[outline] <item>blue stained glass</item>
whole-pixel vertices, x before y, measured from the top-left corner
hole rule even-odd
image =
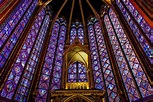
[[[51,87],[51,90],[55,90],[55,88],[58,89],[60,89],[61,80],[62,66],[63,59],[62,59],[64,51],[65,41],[66,36],[65,38],[66,34],[66,22],[64,22],[64,25],[61,25],[60,30],[59,38],[63,38],[58,40],[58,44],[56,53],[55,64],[53,74],[54,78],[53,76]],[[60,61],[59,59],[60,57]],[[57,81],[54,81],[55,80]]]
[[[77,67],[75,66],[77,66],[76,62],[71,64],[70,65],[68,69],[68,82],[77,82],[77,76],[76,78],[77,71]]]
[[[3,67],[5,63],[2,61],[6,60],[5,61],[9,58],[8,57],[12,51],[14,46],[15,46],[16,43],[18,39],[25,27],[25,25],[28,21],[36,6],[36,0],[32,3],[32,4],[30,8],[29,8],[27,13],[25,14],[23,18],[19,24],[16,28],[12,35],[10,37],[2,50],[2,53],[1,51],[0,56],[4,57],[1,59],[4,59],[0,61],[1,66],[0,67],[1,69]],[[24,22],[24,26],[23,24]]]
[[[78,28],[78,36],[79,40],[83,45],[84,43],[84,34],[83,27],[79,27],[81,28]]]
[[[45,101],[47,97],[48,93],[48,91],[50,88],[49,81],[50,83],[50,78],[52,70],[52,66],[53,62],[55,56],[54,55],[56,48],[57,43],[60,27],[60,21],[61,20],[57,19],[53,27],[52,34],[50,38],[50,40],[47,51],[44,63],[41,74],[38,86],[38,94],[36,98],[36,101]],[[65,38],[65,33],[63,33],[62,27],[61,29],[61,34],[59,35],[62,35],[58,38],[62,37],[61,36]],[[57,80],[55,79],[52,81],[57,82],[58,82],[58,78]],[[62,41],[64,41],[63,38]],[[66,32],[65,28],[64,29]],[[61,57],[56,57],[59,58]],[[54,88],[56,88],[55,86]],[[45,91],[45,95],[44,93]],[[60,46],[61,48],[61,45]]]
[[[106,16],[105,14],[104,20],[106,27],[109,37],[110,41],[112,45],[114,54],[117,61],[118,67],[120,71],[122,78],[123,81],[127,92],[128,94],[129,99],[132,101],[139,99],[140,97],[138,94],[138,90],[135,89],[137,89],[135,84],[134,83],[134,79],[132,78],[132,74],[130,72],[126,61],[121,50],[121,46],[120,48],[119,43],[116,36],[110,21],[107,14]],[[131,93],[133,92],[129,91],[129,88],[133,88],[131,89],[135,90],[135,93]],[[128,71],[128,75],[125,75],[124,70]],[[130,79],[130,82],[127,81],[127,79]],[[116,26],[117,28],[117,25],[113,26],[115,27]],[[124,67],[121,66],[124,65]],[[122,59],[119,59],[120,58]]]
[[[21,18],[24,13],[29,6],[31,4],[32,0],[28,1],[24,1],[17,10],[15,14],[14,12],[14,16],[13,14],[7,22],[5,26],[1,27],[1,28],[0,36],[1,34],[0,38],[0,43],[1,41],[0,45],[0,49],[1,48],[11,34],[12,30],[14,29],[18,22]],[[26,9],[21,9],[24,8]]]
[[[122,0],[126,6],[129,10],[132,15],[138,23],[140,25],[141,25],[142,30],[144,31],[147,36],[151,41],[152,42],[153,42],[153,38],[152,40],[153,35],[151,33],[151,27],[149,25],[144,19],[134,6],[132,4],[129,0]]]
[[[150,85],[144,72],[141,65],[140,66],[140,62],[139,62],[137,57],[133,50],[131,45],[125,34],[123,30],[119,31],[119,29],[123,29],[120,24],[120,23],[117,18],[115,14],[112,9],[110,9],[109,14],[112,22],[114,26],[115,30],[117,34],[117,36],[122,46],[124,52],[131,68],[136,81],[139,87],[139,91],[140,90],[143,97],[145,97],[149,95],[153,94],[153,91]],[[143,77],[141,77],[138,75],[140,72],[143,73]],[[142,84],[145,83],[145,86],[148,86],[146,87],[141,86],[141,84]],[[122,39],[124,39],[127,41],[123,43],[122,40]]]
[[[38,30],[36,29],[39,29],[41,25],[41,23],[43,20],[45,13],[43,9],[38,15],[34,23],[34,24],[30,30],[30,31],[24,43],[24,44],[19,52],[20,53],[16,56],[19,56],[15,59],[16,61],[12,67],[11,74],[7,77],[10,78],[10,76],[13,77],[12,80],[7,79],[2,90],[1,95],[3,97],[5,97],[9,99],[13,99],[12,98],[14,94],[14,92],[18,84],[20,78],[24,69],[26,63],[28,59],[30,52],[32,49],[32,47],[36,38],[38,34]],[[24,81],[27,83],[21,83],[26,86],[28,83],[28,81]],[[8,90],[8,86],[9,88],[11,85],[11,90]],[[24,48],[27,44],[28,45],[26,49]],[[37,25],[38,23],[38,27],[35,27],[35,25]]]
[[[24,76],[22,78],[20,86],[17,87],[19,87],[17,91],[17,94],[15,96],[15,100],[19,101],[17,97],[20,96],[22,96],[22,98],[20,98],[20,102],[22,100],[26,100],[28,94],[25,94],[29,91],[30,85],[34,74],[33,72],[35,71],[36,63],[39,61],[37,60],[40,54],[41,49],[42,47],[42,43],[43,45],[44,40],[47,30],[49,24],[49,20],[50,20],[48,15],[47,15],[44,20],[44,22],[42,26],[37,39],[31,55],[30,54],[30,58],[28,62],[28,67],[27,65],[24,72]],[[25,88],[26,92],[22,92],[22,94],[19,89],[21,88]],[[29,73],[29,66],[31,67],[31,71]],[[22,85],[22,82],[26,82],[27,80],[27,83],[23,83],[26,85]],[[26,77],[26,81],[24,80]],[[20,95],[21,94],[23,95]]]
[[[68,82],[87,82],[88,81],[87,76],[87,70],[84,64],[80,62],[75,62],[71,64],[70,65],[68,69]]]
[[[87,70],[84,64],[82,63],[78,63],[78,81],[81,82],[87,82],[88,81],[87,76]]]
[[[72,28],[70,34],[71,32],[70,37],[70,43],[71,45],[74,41],[77,34],[76,28]]]
[[[70,44],[71,44],[75,41],[76,37],[77,36],[80,42],[80,43],[84,44],[84,33],[82,24],[78,23],[80,22],[74,22],[76,23],[72,24],[71,28],[70,37]]]
[[[142,34],[136,25],[133,21],[133,20],[130,16],[126,9],[124,7],[122,3],[118,1],[117,0],[117,4],[121,11],[123,15],[127,21],[127,22],[132,30],[137,39],[144,51],[148,57],[148,58],[152,64],[153,62],[153,54],[152,56],[153,53],[150,53],[153,51],[152,47],[150,47],[146,40],[143,36]]]
[[[113,101],[117,102],[119,101],[119,97],[117,91],[117,89],[113,73],[109,59],[109,57],[107,53],[107,49],[105,44],[102,32],[101,27],[99,22],[95,22],[94,25],[95,32],[96,38],[98,45],[99,52],[101,64],[103,68],[102,69],[104,76],[105,81],[104,79],[107,88],[106,91],[107,89],[107,93],[108,95],[109,101]],[[96,75],[97,76],[101,73],[97,72]],[[114,97],[111,97],[113,93]],[[114,87],[109,87],[112,86]]]
[[[90,21],[89,20],[90,25],[88,27],[88,34],[90,47],[91,55],[92,64],[93,74],[95,82],[95,88],[99,89],[104,90],[104,82],[102,76],[102,70],[101,70],[99,58],[98,53],[96,42],[95,33],[94,32],[94,28],[92,24],[91,26],[92,22]],[[97,72],[101,73],[97,76],[96,77],[96,72]]]

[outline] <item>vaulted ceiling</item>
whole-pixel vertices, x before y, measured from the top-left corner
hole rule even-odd
[[[68,22],[71,17],[71,12],[72,14],[72,22],[77,20],[78,21],[82,22],[82,16],[85,20],[86,21],[89,16],[94,15],[93,10],[91,8],[93,7],[96,11],[96,12],[100,13],[101,6],[106,4],[103,2],[101,1],[103,0],[67,0],[66,4],[64,6],[59,15],[62,16],[64,16]],[[60,9],[66,0],[54,0],[48,5],[51,5],[52,8],[54,13],[56,14]],[[81,13],[81,8],[82,10],[83,16]],[[74,6],[73,4],[74,2]]]

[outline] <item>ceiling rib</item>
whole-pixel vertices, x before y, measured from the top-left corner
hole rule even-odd
[[[86,33],[87,35],[86,31],[86,27],[85,24],[86,26],[85,21],[84,14],[82,6],[82,4],[81,0],[79,0],[79,4],[81,13],[83,23],[84,35],[84,40],[85,44],[87,41],[86,40],[86,35],[87,37]]]
[[[59,10],[56,15],[54,19],[53,20],[52,25],[51,25],[53,29],[53,26],[60,13],[63,8],[67,2],[69,0],[65,0],[65,2],[64,2]]]
[[[69,22],[68,27],[67,40],[66,42],[69,43],[70,41],[70,37],[69,34],[70,36],[70,31],[72,18],[73,13],[74,9],[74,6],[75,0],[73,0],[72,3],[71,9]]]

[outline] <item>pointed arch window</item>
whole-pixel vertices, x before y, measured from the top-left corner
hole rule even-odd
[[[62,18],[58,18],[55,23],[52,30],[50,40],[49,42],[47,51],[45,56],[44,63],[42,69],[42,73],[41,71],[39,81],[37,87],[38,95],[37,95],[35,100],[37,101],[41,101],[46,102],[46,100],[49,95],[49,91],[52,90],[58,89],[60,88],[61,80],[61,76],[62,68],[63,58],[62,58],[64,50],[66,34],[66,21]]]
[[[26,66],[28,67],[25,69],[30,71],[30,73],[34,73],[34,67],[38,60],[36,57],[32,57],[33,55],[32,49],[34,50],[36,50],[39,52],[41,48],[37,50],[36,48],[33,49],[33,46],[37,47],[37,44],[35,46],[35,40],[36,42],[37,43],[42,43],[40,42],[36,41],[40,39],[42,40],[44,39],[40,38],[44,36],[39,36],[42,34],[38,34],[41,27],[41,22],[42,24],[45,15],[45,11],[43,9],[38,15],[31,29],[30,30],[29,34],[27,35],[26,40],[25,40],[23,45],[16,58],[14,63],[11,68],[9,75],[6,81],[2,90],[1,95],[3,97],[5,97],[9,99],[12,99],[14,95],[15,91],[16,90],[22,75],[24,71]],[[27,95],[26,88],[30,86],[30,80],[26,79],[28,78],[23,77],[21,84],[23,88],[23,90],[19,89],[18,92],[21,93],[25,93],[25,97]],[[16,97],[15,100],[21,100],[25,98],[22,94],[18,94],[20,95]],[[32,59],[30,58],[29,60],[29,56],[31,55]],[[32,60],[33,58],[36,60]],[[31,76],[32,75],[28,76],[31,77]],[[29,62],[30,59],[31,61]],[[30,67],[29,65],[30,63]],[[38,38],[37,37],[38,35]],[[32,67],[33,65],[33,68]]]
[[[153,50],[152,48],[144,37],[142,33],[136,24],[133,20],[130,14],[131,13],[132,13],[132,15],[136,20],[147,36],[150,40],[152,43],[152,35],[151,33],[152,31],[150,27],[145,21],[144,19],[138,12],[130,2],[129,0],[128,1],[122,0],[124,1],[122,2],[121,2],[118,0],[116,0],[116,2],[118,6],[126,20],[130,27],[133,32],[133,33],[140,44],[142,48],[146,54],[146,55],[152,64],[153,62],[153,56],[152,52]],[[125,9],[123,2],[125,3],[125,4],[129,10],[130,12],[130,13],[128,12],[126,8]]]
[[[55,66],[54,67],[53,76],[54,76],[52,80],[51,86],[51,90],[60,89],[61,81],[62,68],[63,62],[63,58],[62,60],[63,56],[65,43],[65,40],[66,36],[65,38],[66,34],[66,22],[63,18],[61,24],[59,39],[58,42],[58,47],[56,51]]]
[[[152,43],[153,41],[153,36],[151,32],[153,32],[150,30],[152,30],[150,26],[145,20],[135,7],[133,5],[130,1],[131,0],[122,0],[124,4],[128,9],[134,18],[140,26],[150,40]]]
[[[76,26],[74,25],[72,25],[70,35],[70,43],[71,45],[74,41],[76,37],[77,33]]]
[[[68,77],[68,82],[72,82],[70,81],[75,82],[80,82],[82,79],[82,81],[87,81],[86,77],[87,78],[83,73],[82,75],[78,73],[79,68],[81,68],[83,66],[81,62],[78,61],[74,63],[69,66],[68,74],[69,72]],[[73,44],[74,40],[75,42],[76,36],[77,38],[82,45],[84,44],[84,35],[83,26],[80,22],[77,22],[73,23],[71,27],[70,38],[70,44]],[[75,71],[76,69],[76,73],[72,71]],[[85,79],[83,80],[83,75]],[[70,72],[71,69],[72,72]],[[81,77],[80,78],[80,79],[77,78]],[[81,72],[81,69],[80,70]]]
[[[16,18],[18,22],[19,20],[20,19],[15,17],[14,19],[15,21],[11,20],[8,22],[12,22],[12,23],[7,23],[5,27],[2,31],[3,32],[0,32],[1,37],[2,37],[0,41],[0,48],[2,48],[1,52],[0,53],[0,68],[1,70],[4,66],[4,65],[6,62],[11,53],[19,38],[23,32],[25,27],[35,8],[37,3],[37,0],[33,1],[29,8],[27,10],[27,11],[21,20],[16,27],[16,29],[14,24],[13,26],[13,21],[14,22],[16,21]],[[25,7],[21,9],[22,10],[27,8],[24,8],[28,6],[26,6]],[[25,5],[30,5],[28,4],[31,2],[27,2],[29,3]],[[14,32],[13,30],[14,28]],[[16,15],[17,17],[17,14]]]
[[[15,96],[15,100],[20,101],[18,100],[22,101],[20,100],[26,101],[28,94],[32,81],[33,78],[36,70],[36,66],[38,62],[40,55],[41,50],[42,52],[42,46],[44,42],[44,40],[46,36],[47,31],[49,24],[50,20],[49,15],[46,15],[42,26],[40,30],[39,34],[33,49],[31,53],[30,58],[29,57],[28,63],[23,73],[23,74],[22,78],[20,82],[21,82],[18,86],[18,88]]]
[[[20,19],[21,19],[28,8],[29,7],[30,7],[32,0],[28,1],[24,0],[26,1],[23,0],[15,10],[15,13],[14,11],[12,15],[11,13],[11,15],[7,21],[8,22],[4,22],[6,23],[2,25],[0,29],[1,30],[0,33],[1,37],[0,35],[0,49],[2,46],[6,41],[11,34],[11,33],[18,23],[19,23]]]
[[[80,22],[76,22],[74,23],[73,23],[71,27],[70,38],[70,44],[72,44],[75,40],[76,36],[77,36],[79,40],[83,45],[84,43],[84,35],[83,26]]]
[[[109,15],[105,15],[104,19],[106,28],[109,36],[110,42],[111,42],[114,54],[115,55],[119,70],[122,77],[122,79],[124,83],[126,91],[130,101],[134,101],[140,99],[141,95],[143,97],[145,97],[152,94],[153,92],[153,91],[144,72],[142,67],[131,45],[117,17],[115,13],[111,8],[109,11]]]
[[[109,57],[107,51],[107,50],[103,36],[104,36],[101,29],[100,23],[99,23],[97,18],[93,17],[91,17],[88,22],[88,32],[89,40],[91,55],[92,64],[93,74],[94,78],[95,88],[102,90],[107,90],[108,99],[109,101],[113,101],[118,102],[119,100],[119,96],[117,92],[118,89],[117,88],[114,75],[110,62]]]

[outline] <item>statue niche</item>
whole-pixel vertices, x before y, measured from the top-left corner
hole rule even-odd
[[[90,52],[77,40],[76,42],[69,46],[69,47],[65,52],[63,57],[64,59],[62,73],[62,78],[61,89],[51,92],[51,101],[54,102],[92,102],[104,102],[104,100],[105,90],[100,90],[94,89],[93,75],[92,72],[90,57]]]

